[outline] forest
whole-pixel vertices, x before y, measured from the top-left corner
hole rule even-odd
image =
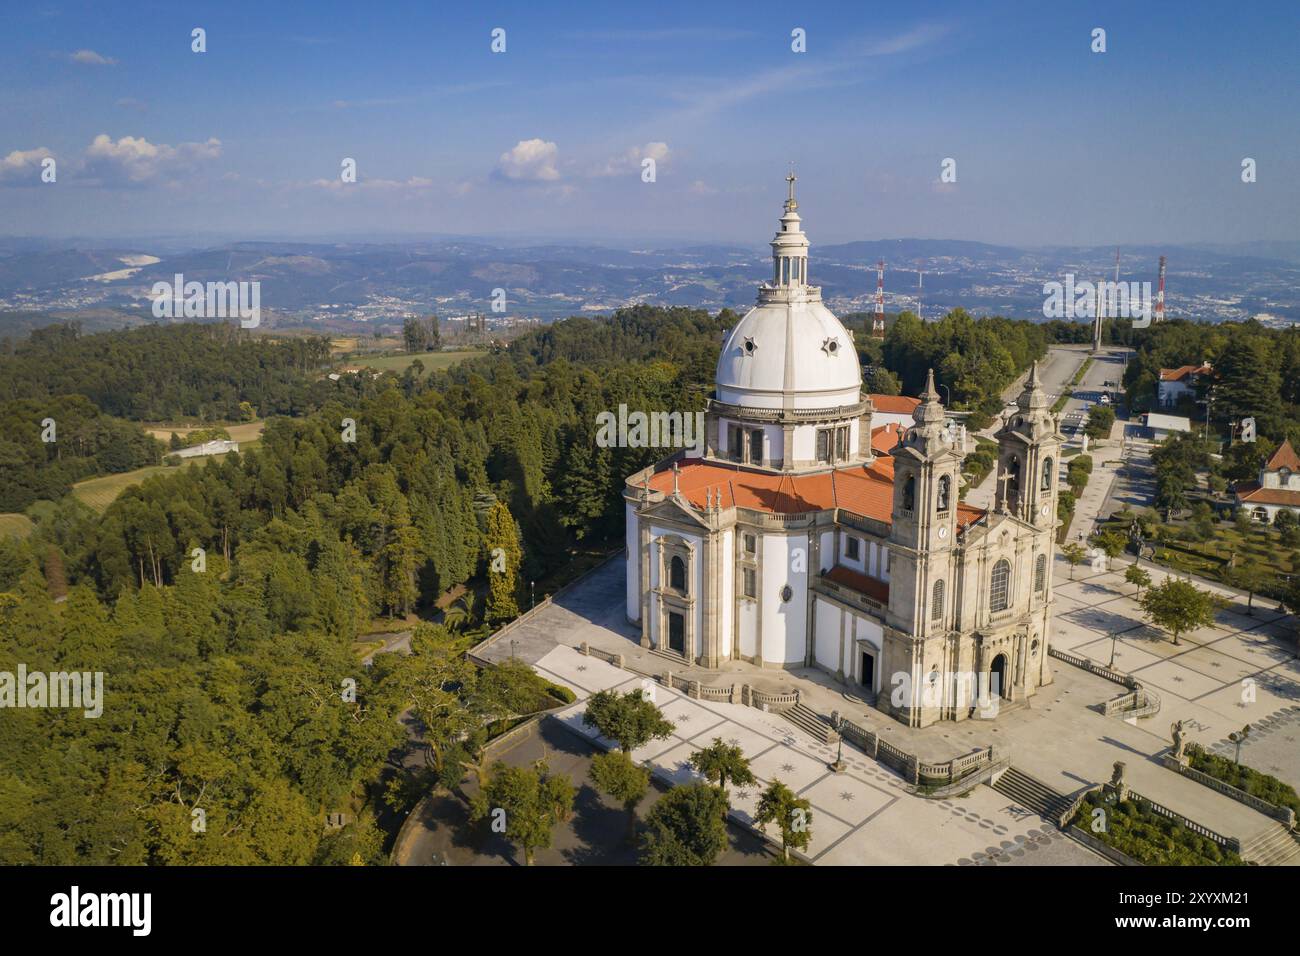
[[[1238,422],[1244,417],[1255,417],[1258,435],[1277,445],[1287,438],[1300,444],[1300,330],[1268,328],[1253,320],[1212,325],[1173,319],[1138,334],[1135,353],[1126,370],[1124,384],[1134,411],[1146,411],[1154,407],[1159,370],[1209,362],[1213,366],[1212,423],[1226,437],[1230,422]],[[1186,406],[1176,414],[1191,414],[1204,421],[1203,409]]]
[[[623,478],[665,453],[662,449],[600,448],[594,442],[597,413],[617,407],[693,411],[705,405],[723,333],[737,321],[735,313],[637,306],[603,318],[572,318],[532,331],[504,348],[427,376],[346,377],[336,384],[312,379],[318,355],[303,345],[248,346],[232,334],[174,327],[111,334],[111,348],[68,334],[66,345],[18,346],[5,361],[41,357],[57,370],[64,349],[85,349],[129,370],[158,360],[188,367],[202,384],[208,365],[180,356],[191,341],[201,351],[213,342],[225,380],[190,391],[160,371],[168,411],[223,416],[246,400],[271,417],[258,449],[145,479],[98,515],[66,494],[41,507],[30,539],[0,538],[0,668],[103,671],[107,688],[104,717],[87,722],[78,711],[10,711],[0,731],[0,860],[43,863],[382,862],[384,800],[375,780],[405,733],[395,717],[410,707],[422,718],[436,769],[459,772],[467,731],[517,711],[538,692],[522,674],[484,675],[465,664],[450,630],[422,623],[412,658],[384,654],[360,668],[352,644],[374,615],[431,617],[433,601],[456,587],[467,586],[474,619],[490,626],[512,618],[524,605],[527,581],[551,579],[576,552],[600,553],[621,542]],[[1045,349],[1046,337],[1029,323],[973,318],[959,310],[930,325],[902,315],[882,344],[856,335],[861,358],[893,368],[904,390],[914,393],[931,365],[950,382],[954,403],[987,412],[1007,382]],[[34,379],[17,389],[29,418],[57,400],[130,416],[160,413],[138,376],[105,374],[87,396],[38,398]],[[246,347],[269,364],[260,374],[229,369]],[[320,825],[325,813],[347,809],[353,822],[328,832]],[[99,455],[115,442],[90,431],[80,438]],[[502,574],[485,574],[494,554],[506,555]],[[337,691],[347,679],[356,682],[352,700]]]

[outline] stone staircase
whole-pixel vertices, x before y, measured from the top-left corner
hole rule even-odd
[[[1058,793],[1040,781],[1013,767],[1009,768],[991,785],[996,791],[1012,799],[1019,805],[1036,813],[1054,825],[1057,825],[1061,815],[1069,808],[1072,802],[1069,796]]]
[[[1286,828],[1279,824],[1274,824],[1268,830],[1242,845],[1241,856],[1243,860],[1262,866],[1300,865],[1300,842]]]
[[[827,744],[837,741],[838,737],[827,719],[803,703],[797,703],[793,707],[781,712],[781,716],[790,721],[818,742],[823,744]]]

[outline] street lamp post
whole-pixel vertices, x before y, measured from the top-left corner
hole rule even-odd
[[[838,711],[833,711],[830,718],[833,729],[837,732],[838,738],[838,746],[836,760],[829,766],[833,772],[840,773],[845,769],[842,755],[843,745],[843,736],[842,729],[845,721]]]
[[[1108,668],[1113,669],[1115,661],[1118,632],[1113,630],[1109,635],[1111,640],[1111,653]]]
[[[938,386],[944,388],[947,397],[946,406],[951,408],[951,399],[950,388],[946,384],[940,383]]]

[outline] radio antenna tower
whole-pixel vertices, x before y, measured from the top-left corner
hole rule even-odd
[[[885,335],[884,300],[883,282],[884,272],[884,265],[883,261],[878,261],[877,268],[878,278],[875,302],[875,313],[872,328],[872,337],[884,339]]]
[[[1155,311],[1154,322],[1164,322],[1165,285],[1166,269],[1166,258],[1163,254],[1159,259],[1158,284],[1155,307]]]

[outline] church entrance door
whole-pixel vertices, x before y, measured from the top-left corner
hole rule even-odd
[[[861,655],[861,661],[860,682],[864,688],[869,692],[874,692],[874,655],[864,651]]]
[[[684,617],[679,613],[669,613],[668,620],[669,639],[668,641],[669,649],[685,656]]]
[[[989,688],[990,695],[996,695],[1003,698],[1007,698],[1007,679],[1006,670],[1007,658],[1005,654],[998,654],[994,660],[990,671]]]

